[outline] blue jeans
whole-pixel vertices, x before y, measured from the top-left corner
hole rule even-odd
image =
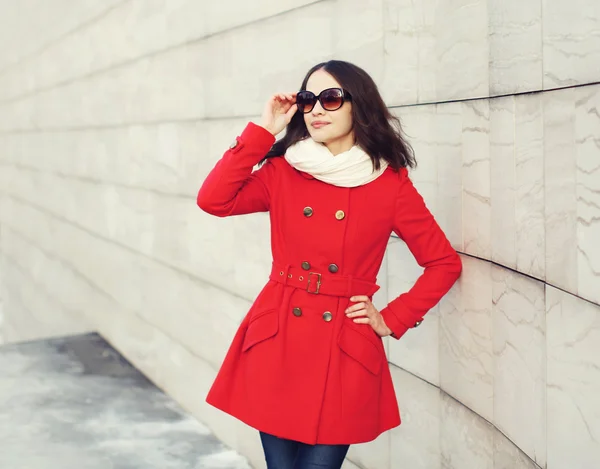
[[[260,432],[260,436],[264,451],[268,469],[340,469],[350,445],[310,445],[290,440],[279,438],[266,433]]]

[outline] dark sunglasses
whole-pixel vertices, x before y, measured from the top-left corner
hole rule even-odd
[[[312,111],[317,101],[319,101],[323,109],[329,111],[334,111],[340,109],[343,105],[345,101],[351,101],[351,97],[348,92],[341,88],[329,88],[320,92],[318,96],[311,92],[306,90],[298,92],[296,96],[296,103],[300,111],[304,113],[308,113]]]

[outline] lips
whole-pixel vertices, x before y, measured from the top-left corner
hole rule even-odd
[[[310,124],[314,128],[319,129],[328,125],[330,124],[327,122],[320,121],[316,121]]]

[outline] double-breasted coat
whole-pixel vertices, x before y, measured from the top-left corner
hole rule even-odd
[[[434,306],[456,281],[461,271],[461,261],[412,184],[405,169],[396,172],[389,166],[382,175],[368,184],[351,188],[332,186],[295,169],[282,157],[269,158],[258,170],[252,170],[274,144],[274,136],[261,127],[250,123],[209,173],[199,191],[197,201],[202,210],[220,217],[269,211],[271,224],[272,270],[266,283],[240,325],[207,398],[207,402],[261,431],[310,444],[352,444],[373,440],[381,433],[400,424],[400,415],[382,341],[369,324],[356,324],[344,314],[352,295],[372,295],[379,289],[376,279],[391,233],[396,233],[407,245],[424,271],[411,290],[400,295],[379,312],[396,339],[420,323],[428,310]]]

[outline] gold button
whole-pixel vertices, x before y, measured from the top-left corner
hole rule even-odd
[[[299,317],[302,315],[302,311],[301,308],[297,307],[295,307],[294,309],[293,307],[293,312],[294,316]]]
[[[328,266],[328,270],[332,273],[337,273],[339,269],[337,265],[332,263]]]
[[[238,143],[237,137],[231,144],[229,147],[231,149],[233,149],[237,147],[239,142]]]
[[[344,211],[340,210],[338,210],[335,214],[335,216],[337,220],[341,220],[345,218],[345,214]]]
[[[303,213],[305,217],[311,217],[313,214],[313,209],[310,207],[305,207],[303,211]]]
[[[303,270],[309,270],[311,267],[310,263],[306,261],[303,261],[301,265]]]
[[[324,321],[329,322],[332,320],[332,315],[331,313],[327,311],[328,312],[323,313],[323,317]]]
[[[415,323],[414,327],[417,327],[422,324],[422,322],[424,321],[420,320]]]

